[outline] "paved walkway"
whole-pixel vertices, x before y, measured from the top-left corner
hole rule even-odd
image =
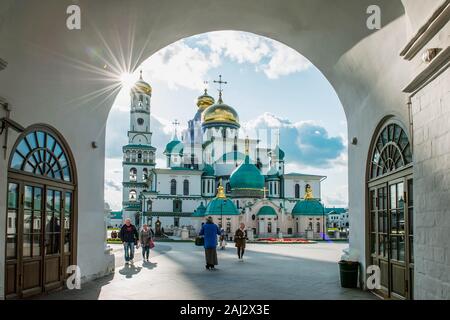
[[[243,263],[236,260],[235,247],[230,244],[225,251],[218,251],[219,265],[217,271],[206,271],[204,264],[204,250],[189,243],[173,243],[163,242],[157,244],[151,254],[149,263],[142,263],[141,250],[137,250],[137,258],[134,267],[123,267],[123,251],[120,245],[114,248],[116,255],[116,272],[112,275],[83,285],[81,290],[67,290],[40,297],[40,299],[192,299],[256,299],[337,299],[377,299],[372,294],[356,289],[345,289],[340,287],[338,267],[337,263],[344,248],[349,245],[342,243],[323,243],[299,245],[278,245],[248,244]]]

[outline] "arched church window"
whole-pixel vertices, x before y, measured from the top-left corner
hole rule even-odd
[[[131,190],[129,193],[129,201],[135,202],[137,199],[137,194],[135,190]]]
[[[210,192],[211,187],[211,183],[209,179],[207,182],[207,192],[210,193],[211,191]]]
[[[129,177],[130,181],[137,181],[137,169],[135,168],[131,168],[129,173]]]
[[[59,180],[67,182],[72,182],[72,178],[71,165],[64,149],[54,136],[43,130],[37,130],[29,133],[18,143],[13,155],[10,165],[10,168],[15,170],[22,171],[32,174],[56,180]]]
[[[177,183],[175,179],[172,179],[170,185],[170,194],[172,195],[176,195],[177,189],[176,191],[177,187]]]
[[[231,186],[229,182],[227,182],[226,185],[226,193],[231,193]]]
[[[144,124],[144,120],[142,118],[138,118],[137,121],[138,125],[143,125]]]
[[[370,178],[372,179],[394,172],[400,168],[412,163],[412,151],[409,139],[405,131],[397,123],[390,123],[381,130],[373,146],[371,161]]]
[[[141,162],[142,160],[142,153],[138,153],[138,162]]]
[[[268,231],[266,232],[271,233],[272,233],[272,223],[270,222],[268,222]]]
[[[308,226],[308,230],[313,230],[313,226],[312,222],[309,222]]]
[[[183,195],[187,196],[188,194],[189,196],[189,179],[188,181],[187,179],[183,181]]]
[[[320,222],[317,222],[316,225],[316,232],[319,233],[321,232],[321,229]]]
[[[295,186],[295,198],[300,198],[300,186],[301,185],[297,184]]]

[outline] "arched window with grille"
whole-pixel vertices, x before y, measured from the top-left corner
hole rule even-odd
[[[177,193],[177,183],[175,179],[172,179],[170,183],[170,194],[172,195],[176,195]]]
[[[67,156],[61,145],[53,136],[46,132],[38,130],[29,133],[20,141],[15,150],[12,158],[10,168],[16,170],[26,172],[35,175],[68,182],[72,182],[71,171]]]
[[[395,123],[391,123],[384,127],[381,131],[373,146],[371,161],[370,178],[374,179],[381,176],[392,173],[403,167],[407,166],[413,161],[412,156],[412,148],[408,136],[401,126]]]
[[[188,194],[189,196],[189,180],[185,179],[183,182],[183,195],[187,196]]]

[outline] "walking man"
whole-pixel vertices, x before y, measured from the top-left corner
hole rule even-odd
[[[127,218],[125,222],[120,231],[119,236],[124,246],[125,264],[128,265],[129,263],[134,264],[134,254],[135,246],[137,246],[139,238],[138,232],[135,226],[131,224],[131,219]]]

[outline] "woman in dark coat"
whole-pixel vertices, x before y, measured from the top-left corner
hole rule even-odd
[[[243,261],[243,257],[245,249],[247,236],[247,232],[245,229],[245,225],[244,223],[240,223],[240,227],[236,230],[235,235],[235,245],[237,248],[237,252],[239,261]]]
[[[214,270],[216,265],[218,265],[217,253],[216,249],[217,245],[217,236],[220,235],[220,230],[217,225],[213,223],[212,217],[208,217],[206,223],[202,227],[200,231],[199,235],[204,236],[205,260],[206,258],[206,269],[210,270]]]

